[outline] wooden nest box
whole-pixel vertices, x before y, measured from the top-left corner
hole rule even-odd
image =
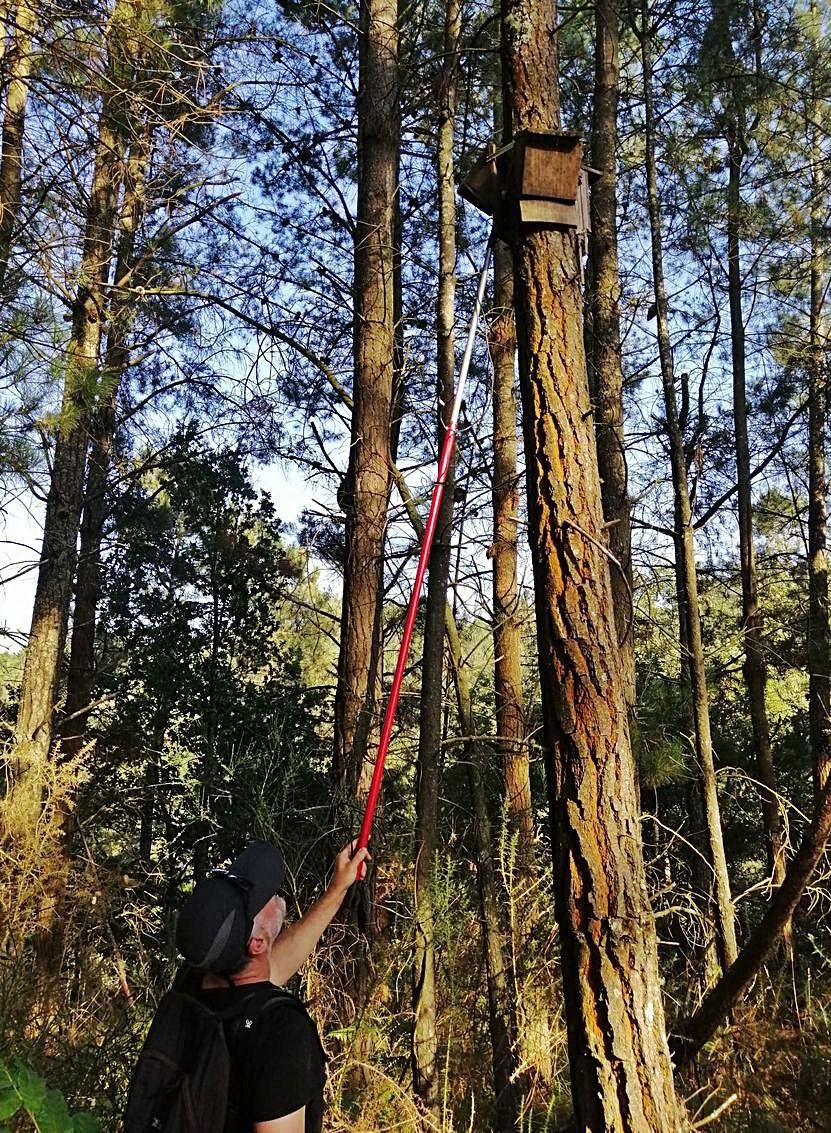
[[[575,230],[580,236],[590,232],[589,185],[599,172],[582,165],[582,139],[576,134],[522,131],[506,146],[480,159],[459,187],[460,195],[501,224],[501,203],[508,205],[508,215],[522,224]]]

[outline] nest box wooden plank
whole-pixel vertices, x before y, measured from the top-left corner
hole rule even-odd
[[[471,170],[468,176],[459,186],[459,192],[461,196],[487,215],[492,216],[496,213],[500,199],[500,191],[496,163],[493,155],[488,155],[477,162]]]
[[[520,223],[573,229],[583,236],[590,230],[589,211],[589,183],[595,173],[582,165],[583,148],[581,137],[571,134],[522,131],[505,147],[483,157],[459,187],[460,195],[500,223],[507,220],[502,204],[508,205],[508,216],[513,215]]]
[[[577,135],[521,131],[514,139],[513,164],[517,194],[520,199],[531,198],[574,203],[577,199],[579,177],[582,158],[582,141]]]

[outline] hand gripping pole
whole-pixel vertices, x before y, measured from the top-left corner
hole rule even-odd
[[[454,451],[458,422],[486,285],[491,253],[491,245],[489,240],[479,281],[477,295],[460,372],[451,418],[446,431],[419,558],[392,683],[384,717],[376,759],[361,828],[356,848],[364,848],[368,845],[381,786],[381,782],[415,623],[420,596],[434,538],[441,503]],[[365,872],[362,865],[358,879],[363,878]]]

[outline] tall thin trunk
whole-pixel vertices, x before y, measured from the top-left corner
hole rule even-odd
[[[355,240],[354,319],[354,381],[349,468],[340,495],[346,518],[346,542],[340,647],[334,723],[334,770],[341,809],[348,812],[365,787],[369,769],[367,751],[378,716],[378,675],[380,662],[383,553],[390,479],[389,458],[394,347],[393,230],[399,129],[397,4],[393,0],[362,0],[360,15],[360,64],[357,231]]]
[[[67,756],[73,757],[82,746],[95,680],[95,639],[97,606],[100,590],[100,555],[107,510],[106,489],[116,425],[116,408],[119,389],[129,363],[128,333],[132,320],[133,295],[118,288],[127,284],[136,266],[135,237],[144,209],[144,189],[149,157],[149,136],[146,131],[141,138],[133,142],[126,168],[115,273],[115,285],[110,305],[108,334],[103,367],[104,395],[92,422],[92,435],[80,533],[80,548],[76,581],[66,698],[67,723],[63,730],[63,749]]]
[[[12,757],[13,773],[35,784],[33,801],[40,805],[36,774],[47,758],[53,734],[53,720],[74,575],[91,415],[99,389],[98,356],[106,310],[106,288],[111,266],[113,239],[118,217],[118,201],[123,172],[125,142],[118,128],[118,92],[107,92],[102,102],[95,162],[88,203],[84,240],[69,343],[66,355],[63,396],[46,510],[43,543],[28,646],[26,652]]]
[[[548,993],[532,969],[538,954],[530,943],[539,930],[539,910],[536,902],[538,874],[531,789],[529,749],[522,674],[522,627],[518,581],[519,477],[517,465],[517,426],[515,384],[515,338],[513,307],[513,267],[509,245],[498,239],[494,245],[494,310],[487,337],[493,366],[493,544],[493,590],[494,685],[497,741],[502,757],[507,832],[511,840],[516,839],[515,883],[506,898],[511,907],[513,968],[516,978],[517,1013],[521,1021],[516,1033],[523,1063],[544,1081],[550,1081],[552,1072]]]
[[[556,893],[573,1098],[577,1127],[607,1131],[680,1130],[660,992],[655,925],[646,890],[636,778],[629,737],[625,682],[619,661],[585,359],[577,241],[575,232],[521,225],[513,233],[516,314],[529,510],[529,533],[535,581],[539,661]],[[550,0],[505,0],[502,7],[503,49],[515,126],[519,129],[557,131],[560,120],[555,4]]]
[[[677,407],[673,359],[669,336],[666,291],[664,280],[660,205],[658,196],[653,107],[651,50],[648,2],[642,4],[641,44],[644,87],[647,196],[651,235],[653,275],[657,313],[659,355],[674,494],[676,547],[681,556],[683,592],[686,619],[687,661],[691,683],[696,757],[706,819],[709,862],[713,870],[714,900],[720,961],[724,970],[731,965],[737,954],[735,919],[724,847],[710,727],[709,702],[701,629],[692,517],[682,432]]]
[[[515,389],[515,337],[513,313],[513,268],[509,246],[497,239],[494,249],[494,314],[489,327],[489,344],[493,367],[493,541],[492,545],[493,589],[494,675],[497,741],[502,752],[507,814],[511,832],[518,837],[521,866],[533,869],[534,851],[534,832],[528,747],[521,668],[521,628],[518,581],[518,541],[519,499],[517,457],[517,427]]]
[[[434,924],[432,885],[438,834],[439,770],[442,731],[443,699],[444,620],[450,563],[455,474],[453,466],[449,469],[430,560],[426,605],[420,705],[416,800],[417,812],[415,851],[415,923],[416,943],[414,961],[412,1058],[414,1089],[428,1110],[435,1109],[438,1097]],[[455,378],[454,334],[456,279],[456,216],[453,153],[455,126],[457,54],[461,23],[460,0],[446,0],[443,59],[439,99],[437,158],[439,273],[437,305],[437,378],[438,410],[437,447],[441,453],[454,400]]]
[[[10,0],[0,0],[0,97],[4,92],[6,84],[7,69],[6,65],[7,49],[7,42],[9,27],[10,5]]]
[[[741,182],[744,151],[736,120],[728,140],[729,173],[727,207],[728,273],[733,381],[734,434],[736,447],[743,629],[745,651],[744,674],[752,726],[757,774],[762,790],[762,814],[768,854],[768,865],[774,885],[780,884],[784,874],[784,826],[777,799],[777,789],[766,704],[767,671],[764,650],[764,621],[759,599],[754,541],[746,389],[746,361],[740,245],[741,223]]]
[[[591,195],[590,342],[590,371],[604,516],[608,532],[608,546],[616,561],[611,570],[612,591],[628,704],[635,706],[635,682],[630,511],[625,450],[619,311],[620,291],[617,244],[617,180],[616,175],[618,86],[619,0],[595,0],[595,82],[591,147],[592,163],[601,171]]]
[[[815,793],[818,797],[831,772],[831,630],[829,626],[829,592],[827,546],[827,477],[825,439],[828,398],[826,373],[826,331],[824,313],[824,295],[827,273],[821,230],[825,216],[825,182],[818,96],[812,91],[809,116],[811,163],[809,353],[808,362],[808,462],[809,484],[808,533],[808,598],[809,725]]]
[[[478,744],[465,744],[464,757],[476,766],[476,776],[469,779],[474,813],[474,834],[477,856],[477,872],[488,981],[489,1015],[495,1094],[500,1130],[513,1128],[510,1123],[518,1105],[515,1085],[519,1068],[513,1043],[516,1030],[514,1006],[498,909],[499,901],[493,867],[493,850],[482,778],[481,752]],[[459,635],[451,607],[445,606],[445,629],[461,727],[465,736],[474,736],[475,730],[469,674],[462,662]],[[424,538],[424,524],[404,479],[395,468],[394,474],[408,517],[419,541]]]
[[[796,853],[787,866],[783,880],[773,896],[761,921],[746,942],[733,965],[709,991],[690,1019],[677,1027],[672,1043],[677,1062],[682,1065],[694,1057],[713,1035],[757,975],[770,951],[788,930],[797,907],[831,836],[831,779],[827,779],[818,797],[812,821]]]
[[[519,1068],[516,1053],[517,1030],[515,1004],[513,1000],[504,938],[500,922],[499,898],[494,866],[492,838],[485,791],[481,747],[473,738],[465,743],[463,757],[467,764],[473,814],[473,833],[482,930],[484,940],[495,1107],[494,1133],[511,1133],[516,1128],[519,1106],[517,1075]],[[475,729],[469,673],[463,662],[458,632],[451,610],[446,607],[445,622],[460,723],[465,736],[474,737]]]
[[[15,237],[15,230],[21,199],[24,136],[26,112],[33,59],[33,36],[38,19],[34,0],[19,0],[14,18],[14,31],[7,60],[8,82],[2,132],[2,155],[0,159],[0,302],[3,302],[9,260]]]

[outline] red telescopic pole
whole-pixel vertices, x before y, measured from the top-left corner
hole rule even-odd
[[[441,451],[436,482],[433,492],[416,573],[391,688],[383,722],[377,755],[360,832],[356,848],[361,849],[368,845],[381,786],[381,782],[415,623],[420,596],[429,560],[441,503],[454,449],[459,416],[485,290],[491,250],[489,241],[481,274],[453,408]],[[359,876],[364,877],[363,867]]]

